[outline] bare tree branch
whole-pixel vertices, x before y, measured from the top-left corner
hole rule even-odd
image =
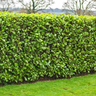
[[[92,9],[94,5],[94,1],[96,1],[96,0],[66,0],[68,1],[64,3],[62,7],[63,7],[63,10],[66,9],[66,8],[74,11],[74,14],[81,15],[86,15],[86,14],[91,12],[91,8]]]
[[[19,1],[24,7],[27,11],[27,13],[31,14],[29,13],[35,13],[39,11],[41,11],[47,8],[52,4],[53,4],[53,0],[28,0],[28,3],[24,2],[24,0],[19,0]]]
[[[9,7],[14,6],[16,0],[0,0],[0,5],[1,11],[9,11]]]

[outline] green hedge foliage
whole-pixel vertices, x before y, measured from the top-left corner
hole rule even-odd
[[[0,84],[10,83],[14,82],[33,81],[38,79],[38,78],[46,76],[51,77],[55,76],[56,78],[77,75],[86,72],[90,73],[92,71],[96,71],[96,17],[90,16],[77,16],[67,15],[61,14],[63,15],[47,14],[24,14],[10,13],[6,12],[4,13],[0,13]]]

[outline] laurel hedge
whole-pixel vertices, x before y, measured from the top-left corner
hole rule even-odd
[[[40,78],[41,77],[53,77],[53,76],[57,78],[62,77],[66,78],[64,77],[72,76],[84,73],[86,72],[89,73],[92,71],[96,71],[96,17],[90,16],[76,16],[68,15],[60,14],[62,15],[48,14],[23,14],[13,13],[3,12],[5,13],[0,13],[0,84],[10,83],[15,82],[34,81]]]

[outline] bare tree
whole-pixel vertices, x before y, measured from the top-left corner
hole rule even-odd
[[[92,0],[94,1],[93,8],[96,9],[96,0]]]
[[[15,0],[0,0],[0,10],[3,11],[8,11],[10,7],[11,7],[15,4]]]
[[[93,8],[94,4],[95,1],[93,0],[66,0],[68,1],[63,4],[63,11],[65,9],[69,9],[73,11],[75,14],[76,15],[90,15],[91,13],[91,9]]]
[[[50,5],[54,3],[53,0],[26,0],[28,1],[23,0],[19,0],[19,1],[27,11],[27,13],[30,13],[28,14],[33,13],[37,13],[35,12],[41,11],[49,7]]]

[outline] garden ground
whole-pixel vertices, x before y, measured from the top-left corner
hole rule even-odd
[[[96,96],[96,74],[90,74],[86,76],[73,77],[69,79],[61,79],[53,80],[41,81],[43,82],[39,81],[34,83],[30,83],[17,85],[12,84],[12,85],[1,86],[0,89],[0,96]]]

